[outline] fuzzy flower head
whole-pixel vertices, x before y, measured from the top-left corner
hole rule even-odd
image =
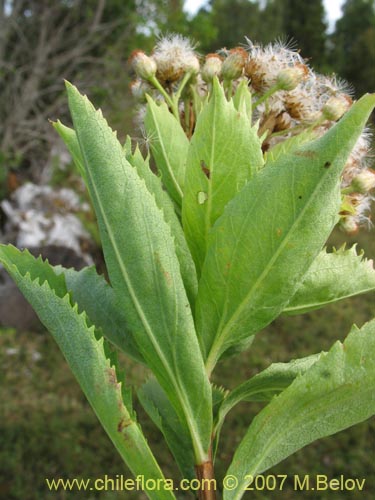
[[[372,165],[371,143],[372,135],[368,129],[365,129],[360,136],[351,152],[347,161],[343,172],[342,187],[345,188],[351,185],[355,177]]]
[[[351,185],[354,190],[359,193],[365,194],[371,191],[375,188],[375,172],[371,169],[363,169],[353,180]]]
[[[353,234],[357,232],[360,226],[364,226],[371,227],[371,221],[369,216],[371,205],[372,197],[368,194],[353,193],[353,194],[345,196],[342,205],[340,215],[341,215],[340,226],[341,229],[349,234]]]
[[[349,97],[354,94],[353,87],[344,80],[340,78],[336,77],[336,75],[330,76],[316,74],[315,86],[315,90],[318,98],[320,97],[322,106],[330,97],[336,97],[340,95],[346,95]]]
[[[330,97],[324,105],[322,109],[323,116],[327,119],[331,121],[336,121],[340,119],[348,110],[352,104],[352,100],[348,95],[344,94],[338,94],[340,95]]]
[[[285,94],[284,98],[284,102],[285,108],[292,118],[301,122],[312,122],[316,120],[318,115],[319,109],[316,100],[312,96],[309,88],[302,85],[292,91]]]
[[[153,58],[156,62],[157,70],[156,74],[159,81],[168,84],[178,81],[184,74],[189,73],[193,75],[197,74],[200,68],[199,61],[192,44],[190,40],[180,35],[171,35],[161,38],[157,43],[153,53]]]
[[[247,39],[248,43],[249,57],[248,61],[245,66],[245,74],[251,81],[252,86],[256,92],[262,92],[266,91],[272,87],[277,83],[277,78],[282,71],[288,68],[292,68],[298,66],[300,68],[305,67],[307,72],[308,70],[298,52],[292,50],[281,43],[271,44],[264,47],[255,45]]]

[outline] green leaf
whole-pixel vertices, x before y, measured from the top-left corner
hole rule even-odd
[[[102,339],[96,340],[94,327],[88,327],[85,313],[79,314],[77,305],[72,306],[69,294],[62,295],[63,275],[56,276],[48,264],[35,260],[34,267],[31,262],[31,256],[26,252],[22,254],[11,247],[0,246],[0,260],[37,313],[41,321],[51,333],[62,351],[70,367],[102,425],[120,454],[134,475],[143,475],[148,478],[163,480],[163,475],[136,421],[132,408],[124,404],[122,388],[115,369],[106,357]],[[167,490],[156,491],[150,489],[147,493],[150,499],[173,499],[174,495]],[[36,270],[40,271],[42,267],[51,270],[33,281],[32,276]],[[30,265],[30,273],[24,269]],[[48,273],[50,280],[46,280]],[[50,286],[56,286],[55,290]]]
[[[208,239],[211,228],[223,212],[225,206],[247,182],[263,164],[263,157],[261,149],[261,144],[254,127],[251,127],[246,111],[246,105],[238,112],[231,101],[227,102],[222,86],[215,79],[211,98],[205,105],[198,118],[188,153],[182,213],[183,226],[199,275],[206,252]]]
[[[22,251],[10,244],[6,245],[0,244],[0,260],[10,275],[13,277],[11,271],[14,265],[18,273],[22,276],[29,274],[32,281],[38,279],[42,285],[46,281],[52,290],[60,297],[64,297],[67,293],[67,288],[65,278],[61,273],[56,273],[53,266],[49,264],[48,260],[43,260],[41,256],[35,258],[26,248]]]
[[[355,245],[351,249],[347,250],[343,247],[337,251],[335,250],[331,253],[327,253],[325,250],[320,253],[314,261],[304,278],[302,284],[284,311],[285,314],[301,314],[324,306],[352,296],[375,290],[375,271],[373,267],[373,262],[364,258],[364,253],[357,254]]]
[[[87,173],[90,193],[97,215],[106,263],[111,283],[118,297],[122,298],[128,324],[140,352],[170,399],[181,420],[189,429],[194,445],[197,460],[206,460],[210,440],[211,422],[211,393],[194,327],[191,311],[181,277],[180,270],[170,229],[144,182],[126,159],[122,147],[100,113],[96,111],[87,98],[81,96],[75,87],[68,85],[69,104]]]
[[[79,271],[72,269],[66,269],[61,266],[52,266],[40,256],[36,259],[27,249],[21,251],[11,245],[2,248],[1,258],[8,260],[8,265],[15,264],[22,275],[29,273],[32,281],[38,278],[42,284],[45,280],[56,293],[62,298],[67,292],[71,292],[74,302],[78,304],[80,312],[85,311],[91,323],[102,330],[104,336],[117,347],[130,356],[140,362],[144,362],[130,333],[127,329],[126,314],[117,298],[113,290],[103,277],[98,275],[94,267],[83,269]]]
[[[56,272],[62,272],[65,277],[67,289],[72,294],[73,300],[77,303],[80,310],[85,311],[92,323],[98,328],[100,328],[104,336],[108,340],[125,353],[137,361],[144,363],[144,358],[140,353],[128,324],[126,311],[122,306],[122,299],[118,297],[113,289],[106,281],[103,276],[98,275],[94,267],[86,268],[78,271],[56,267]]]
[[[84,180],[87,185],[87,180],[85,168],[82,156],[76,134],[74,130],[62,124],[60,120],[57,120],[57,122],[51,122],[54,128],[60,136],[64,142],[80,174]]]
[[[152,153],[165,186],[172,199],[180,206],[183,194],[187,151],[189,146],[189,142],[180,124],[169,110],[165,103],[158,105],[149,97],[144,122]]]
[[[154,423],[162,433],[168,446],[171,451],[182,474],[182,478],[192,479],[195,477],[194,464],[194,455],[190,437],[186,430],[181,424],[176,413],[170,403],[164,391],[155,379],[150,379],[137,391],[137,395],[143,407]]]
[[[217,427],[221,425],[229,411],[241,401],[254,401],[259,402],[268,401],[288,387],[294,380],[299,375],[304,373],[320,358],[321,354],[316,354],[303,358],[293,360],[287,363],[273,363],[266,369],[254,376],[231,391],[223,401],[218,412]]]
[[[191,306],[193,309],[197,293],[198,286],[195,266],[184,235],[181,224],[176,214],[173,203],[166,192],[163,189],[160,179],[151,170],[149,164],[148,159],[144,159],[138,147],[136,147],[134,154],[128,149],[126,155],[127,159],[131,165],[135,167],[140,178],[144,180],[147,188],[150,193],[154,195],[156,204],[163,212],[164,218],[170,227],[172,236],[174,237],[176,254],[180,265],[181,274]]]
[[[333,434],[360,422],[375,414],[375,319],[360,329],[354,327],[343,344],[336,342],[327,354],[323,353],[320,359],[315,363],[301,376],[297,377],[287,389],[277,396],[256,416],[236,452],[228,471],[238,479],[238,486],[234,491],[224,491],[224,500],[237,500],[241,498],[252,477],[269,469],[299,449],[320,438]]]
[[[233,97],[233,103],[237,111],[244,112],[247,116],[251,125],[252,119],[252,95],[249,89],[248,82],[247,80],[242,80],[238,86],[235,93]]]
[[[207,367],[208,373],[212,370],[220,356],[226,349],[251,336],[263,328],[281,313],[296,292],[304,276],[326,241],[337,220],[340,203],[340,176],[347,158],[363,128],[375,103],[375,95],[367,95],[358,101],[342,119],[321,138],[302,146],[262,169],[231,202],[211,232],[208,251],[201,277],[197,301],[197,329],[208,354]]]
[[[302,130],[299,134],[295,135],[283,140],[275,145],[269,150],[265,154],[265,160],[268,167],[274,162],[280,159],[283,155],[292,153],[294,151],[304,144],[311,141],[317,137],[317,133],[313,130]]]
[[[213,409],[213,419],[215,424],[218,421],[220,409],[228,394],[230,392],[224,388],[220,386],[212,385]],[[218,448],[219,439],[221,427],[223,422],[214,425],[212,436],[213,436],[212,451],[214,462],[215,460]]]

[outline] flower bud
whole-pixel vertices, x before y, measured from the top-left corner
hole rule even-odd
[[[293,67],[289,67],[284,69],[278,73],[276,83],[280,90],[290,91],[295,89],[298,85],[300,83],[308,76],[308,69],[306,65],[302,64],[297,64]]]
[[[349,235],[353,235],[357,233],[359,229],[359,225],[356,217],[354,216],[346,216],[342,218],[341,217],[339,224],[339,226],[341,230]]]
[[[202,69],[202,73],[201,74],[204,81],[208,83],[212,81],[214,77],[219,75],[221,71],[223,63],[222,58],[217,54],[208,54],[206,57],[205,63]]]
[[[322,109],[323,116],[328,120],[332,121],[336,121],[340,119],[344,114],[350,108],[352,104],[352,99],[348,95],[344,94],[338,94],[340,95],[330,97],[325,104]]]
[[[236,47],[238,48],[231,49],[228,56],[224,61],[222,65],[221,74],[224,80],[233,80],[239,78],[242,74],[248,55],[246,51],[240,47]]]
[[[129,60],[137,76],[145,80],[148,80],[155,76],[157,68],[156,63],[153,58],[148,56],[142,51],[136,49],[131,55]]]
[[[367,169],[362,171],[353,179],[350,187],[356,192],[363,194],[368,192],[375,188],[375,173],[372,169]]]

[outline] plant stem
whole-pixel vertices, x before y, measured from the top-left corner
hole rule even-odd
[[[252,110],[255,110],[257,106],[258,106],[268,99],[271,96],[280,89],[278,85],[276,85],[272,87],[267,91],[257,100],[252,104]]]
[[[165,90],[155,76],[154,76],[149,79],[149,81],[160,93],[164,98],[167,104],[178,121],[179,121],[179,118],[178,107],[174,101]]]
[[[202,488],[198,491],[198,500],[216,500],[216,482],[214,476],[214,471],[212,457],[212,453],[210,449],[209,456],[209,460],[201,464],[195,466],[196,474],[198,480]]]
[[[187,72],[184,76],[173,98],[176,105],[178,108],[178,102],[181,96],[183,90],[190,79],[192,75],[192,73],[191,72]]]

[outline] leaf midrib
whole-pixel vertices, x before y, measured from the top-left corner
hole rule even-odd
[[[259,459],[246,474],[248,476],[254,476],[257,472],[259,465],[261,465],[270,449],[277,447],[279,442],[287,435],[289,430],[297,427],[300,422],[306,421],[306,414],[300,414],[296,419],[288,419],[288,423],[283,428],[283,433],[276,434],[276,436],[272,435],[266,441],[267,445],[262,448],[262,453]],[[317,403],[309,414],[310,419],[312,415],[321,415],[321,407]],[[336,401],[336,405],[342,406],[343,403],[352,398],[352,394],[343,397]],[[330,391],[330,393],[342,390],[347,383],[345,383]],[[233,500],[242,498],[242,491],[240,491],[240,496],[233,497]],[[304,406],[309,406],[312,404],[311,399],[308,403],[301,405]],[[248,484],[247,481],[242,481],[241,486]],[[372,394],[370,387],[367,393]],[[323,396],[327,397],[327,393]],[[322,407],[325,408],[327,404]]]
[[[216,128],[215,124],[217,111],[217,101],[216,96],[214,96],[215,100],[213,108],[212,129],[212,133],[211,137],[212,139],[212,143],[209,166],[210,170],[210,177],[208,180],[208,193],[207,207],[205,215],[205,255],[207,251],[209,233],[211,226],[212,199],[213,189],[213,180],[215,172],[214,165],[215,150]]]
[[[356,296],[364,294],[375,290],[375,286],[357,291],[334,298],[333,299],[320,302],[311,302],[297,307],[288,307],[283,310],[284,313],[296,312],[300,310],[304,310],[314,308],[322,307],[326,305],[350,298]]]
[[[177,193],[181,199],[183,198],[183,194],[182,190],[179,185],[175,176],[172,168],[170,164],[169,159],[164,146],[164,141],[162,140],[162,136],[157,119],[155,117],[154,111],[150,105],[149,104],[149,108],[151,112],[153,119],[156,130],[157,129],[159,140],[159,142],[161,146],[163,156],[167,166],[168,171]]]
[[[274,254],[265,268],[248,293],[242,301],[224,327],[216,338],[210,352],[212,352],[215,345],[219,343],[219,349],[223,343],[219,342],[222,338],[226,339],[227,332],[230,332],[232,325],[242,313],[243,309],[245,309],[247,304],[265,278],[268,274],[274,263],[278,259],[294,232],[295,227],[299,224],[305,213],[309,208],[317,196],[317,192],[320,191],[323,182],[328,174],[328,172],[323,174],[320,180],[317,184],[308,200],[298,216],[291,226],[289,231],[280,244],[278,249]]]
[[[88,166],[88,162],[85,151],[81,144],[79,137],[78,137],[86,166],[86,170],[97,200],[99,209],[106,227],[108,236],[111,242],[112,247],[115,251],[116,259],[119,265],[123,278],[139,317],[144,327],[147,334],[150,339],[159,358],[178,396],[188,425],[192,436],[193,442],[197,447],[198,454],[202,457],[206,455],[202,447],[199,433],[193,423],[195,420],[189,417],[194,414],[189,403],[186,399],[184,391],[181,393],[180,387],[175,383],[176,378],[169,365],[154,336],[151,328],[133,289],[130,278],[122,262],[116,240],[106,216],[95,182],[93,180],[92,174]],[[127,174],[124,170],[124,177]],[[123,165],[121,165],[123,170]]]

